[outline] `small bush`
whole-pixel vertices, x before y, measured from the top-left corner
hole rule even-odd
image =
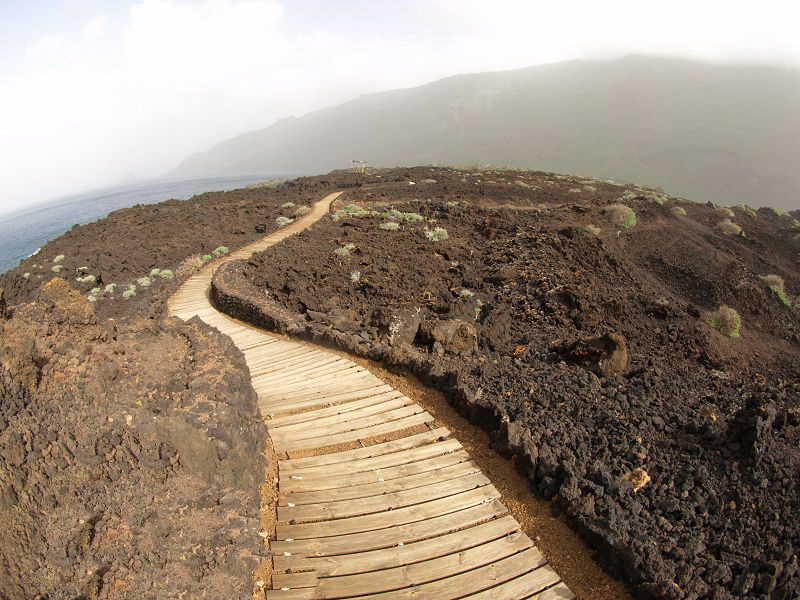
[[[283,204],[282,203],[281,208],[286,209],[293,208],[297,205],[293,202],[287,202]]]
[[[474,296],[474,292],[466,288],[462,288],[457,295],[461,298],[469,298]]]
[[[332,219],[337,220],[350,217],[355,218],[359,218],[372,215],[372,212],[354,204],[350,204],[335,212]]]
[[[601,232],[601,228],[596,226],[592,224],[587,224],[584,228],[584,230],[591,234],[595,236],[599,236]]]
[[[350,275],[350,279],[353,284],[355,284],[359,282],[361,277],[361,275],[360,271],[352,271]]]
[[[61,254],[63,255],[58,255],[53,259],[53,263],[57,263],[56,264],[63,262],[64,258],[65,260],[65,255]]]
[[[302,215],[307,214],[311,210],[309,206],[303,205],[298,207],[295,211],[295,215],[299,216]]]
[[[126,290],[122,294],[124,299],[129,299],[136,296],[137,295],[136,286],[137,285],[131,284],[130,284]]]
[[[209,254],[208,254],[201,256],[201,260],[204,264],[213,260],[213,256]]]
[[[674,206],[670,209],[672,213],[672,214],[676,216],[684,216],[687,214],[685,209],[683,207],[679,206]]]
[[[101,293],[103,288],[99,287],[96,287],[91,290],[90,290],[89,294],[96,296],[100,294]]]
[[[76,280],[77,281],[81,283],[92,283],[96,281],[96,276],[92,274],[89,274],[82,277],[77,277]]]
[[[179,277],[193,274],[203,267],[204,262],[200,255],[194,255],[186,258],[176,269],[176,273]]]
[[[715,207],[717,211],[724,215],[728,217],[733,218],[735,217],[735,214],[733,210],[727,207],[719,206]]]
[[[153,278],[160,275],[161,271],[161,269],[157,268],[153,268],[150,272],[149,277]]]
[[[283,216],[279,216],[281,217],[276,218],[276,223],[279,227],[283,227],[293,222],[293,219]]]
[[[785,284],[783,278],[778,275],[767,275],[760,278],[766,283],[769,288],[776,296],[785,307],[792,308],[792,303],[785,292]]]
[[[63,269],[63,265],[59,264],[57,264],[53,266],[52,265],[51,270],[56,273],[60,273]]]
[[[755,210],[745,204],[739,204],[735,206],[748,216],[754,219],[758,216]]]
[[[725,219],[717,225],[717,228],[725,234],[728,235],[740,235],[742,232],[742,228],[728,219]]]
[[[229,248],[225,246],[222,246],[218,247],[212,251],[212,255],[216,258],[222,257],[223,256],[229,253]]]
[[[340,258],[344,258],[350,255],[352,251],[356,250],[356,245],[353,243],[349,243],[344,245],[337,249],[333,252],[336,256]]]
[[[788,228],[792,230],[800,229],[800,220],[796,219],[794,219],[789,223]]]
[[[433,229],[426,229],[425,234],[426,238],[431,242],[435,243],[446,240],[450,237],[447,230],[441,227],[437,227]]]
[[[117,283],[111,283],[105,286],[105,293],[110,294],[116,293],[115,292],[117,287]]]
[[[168,269],[165,269],[160,271],[159,276],[163,279],[169,280],[174,278],[174,274],[173,271]]]
[[[717,311],[713,313],[706,319],[706,323],[728,337],[734,338],[738,338],[740,334],[741,322],[741,318],[736,310],[726,305],[721,305]]]
[[[481,314],[483,305],[484,305],[482,301],[480,299],[476,299],[476,304],[474,308],[475,318],[476,321],[480,319]]]
[[[409,223],[414,223],[424,221],[424,217],[417,213],[405,212],[401,214],[403,220]]]
[[[151,285],[152,281],[149,277],[144,277],[137,279],[137,285],[143,288],[147,288]]]
[[[97,297],[95,295],[89,294],[87,297],[87,301],[91,302],[89,303],[94,303],[97,301]]]
[[[387,231],[396,231],[400,229],[400,227],[399,223],[395,222],[386,222],[381,224],[380,223],[379,228]]]
[[[605,206],[603,212],[608,215],[614,225],[621,228],[629,228],[635,226],[637,221],[635,213],[633,209],[621,203]]]

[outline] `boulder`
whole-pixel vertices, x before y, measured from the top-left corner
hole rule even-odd
[[[475,324],[457,319],[450,319],[452,320],[439,321],[434,324],[431,330],[431,337],[434,343],[439,343],[445,352],[460,355],[471,355],[477,348],[477,335]]]
[[[590,369],[605,377],[612,377],[623,372],[627,369],[628,361],[627,343],[621,335],[611,332],[598,337],[577,340],[562,348],[561,352],[567,362],[580,365]]]

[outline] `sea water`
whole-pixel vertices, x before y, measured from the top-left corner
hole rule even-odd
[[[152,204],[171,199],[187,199],[197,194],[212,191],[226,191],[245,187],[250,184],[285,175],[272,175],[221,177],[144,183],[108,188],[60,199],[22,211],[0,216],[0,273],[16,267],[21,260],[35,253],[47,242],[63,234],[76,224],[85,224],[104,217],[115,210],[140,204]]]

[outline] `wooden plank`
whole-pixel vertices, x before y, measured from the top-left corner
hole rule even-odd
[[[326,375],[335,374],[339,377],[344,378],[350,377],[353,374],[364,372],[363,368],[343,358],[333,358],[320,362],[297,366],[292,365],[282,370],[279,373],[267,375],[260,378],[261,383],[275,382],[275,384],[286,385],[292,383],[309,382]]]
[[[452,598],[462,598],[492,588],[502,589],[501,584],[514,579],[530,571],[533,565],[542,563],[541,553],[536,548],[530,548],[505,559],[472,570],[435,581],[402,589],[359,596],[359,600],[415,599],[413,600],[425,599],[438,600]],[[267,600],[298,600],[319,598],[317,589],[306,589],[308,590],[268,591],[266,595]],[[491,598],[519,600],[520,596],[506,596],[501,594],[496,596],[482,596]],[[546,571],[540,579],[545,582],[551,574]]]
[[[303,346],[288,348],[281,352],[268,352],[263,355],[257,360],[249,359],[252,364],[251,372],[259,374],[254,376],[254,379],[267,380],[275,374],[280,374],[284,373],[286,369],[312,367],[326,364],[313,349],[309,349]],[[336,357],[330,361],[343,359]]]
[[[274,556],[326,556],[341,555],[393,547],[401,543],[405,544],[463,529],[505,515],[507,510],[498,499],[492,501],[429,519],[382,530],[378,536],[374,531],[345,535],[304,539],[294,539],[290,542],[277,540],[270,541],[270,547]]]
[[[287,505],[291,503],[297,505],[312,504],[334,500],[352,500],[387,494],[432,484],[439,483],[480,472],[480,468],[473,461],[469,460],[451,466],[406,477],[368,484],[317,491],[293,492],[279,492],[278,499],[280,505]]]
[[[326,557],[274,556],[274,567],[276,571],[293,570],[315,570],[319,576],[334,576],[364,573],[403,566],[447,555],[489,542],[519,531],[519,525],[513,517],[509,515],[458,531],[412,543],[364,552]]]
[[[537,593],[529,597],[538,600],[574,600],[576,597],[563,581],[554,586]]]
[[[519,532],[514,535],[505,537],[452,554],[425,561],[374,572],[325,578],[319,579],[314,598],[322,599],[339,599],[402,589],[427,583],[469,571],[509,557],[533,547],[531,541],[523,533]]]
[[[297,400],[288,400],[278,401],[269,396],[268,392],[262,392],[259,396],[259,406],[263,409],[268,409],[268,412],[275,413],[287,412],[323,406],[329,406],[336,403],[368,397],[392,390],[391,386],[384,385],[342,392],[323,397],[313,397],[309,399]]]
[[[278,507],[278,521],[282,523],[299,523],[329,519],[336,519],[393,510],[447,497],[487,485],[491,482],[482,473],[478,472],[462,477],[418,487],[360,499],[356,503],[349,499],[340,499],[336,493],[331,492],[331,501],[311,504]]]
[[[541,596],[536,594],[559,582],[560,578],[550,566],[545,564],[529,572],[519,576],[498,586],[466,597],[475,600],[517,600],[528,597],[541,598]]]
[[[360,420],[365,417],[370,417],[413,405],[413,401],[405,397],[401,397],[369,405],[359,409],[343,412],[311,421],[283,425],[267,422],[271,434],[284,435],[290,432],[299,432],[313,428],[316,432],[325,426]]]
[[[383,382],[367,371],[356,372],[345,377],[340,377],[336,375],[327,375],[308,379],[304,381],[282,384],[254,378],[254,389],[257,385],[261,387],[267,386],[276,397],[289,399],[300,398],[316,395],[325,395],[331,391],[352,389],[366,385],[379,385]]]
[[[433,422],[434,418],[428,413],[423,412],[395,420],[356,430],[314,438],[295,440],[290,439],[282,440],[273,440],[277,451],[284,451],[288,452],[303,449],[309,449],[322,448],[388,434],[400,431]]]
[[[254,381],[253,386],[256,391],[267,391],[277,404],[290,404],[305,401],[324,399],[328,396],[334,396],[348,392],[375,388],[385,386],[379,379],[372,377],[360,377],[354,381],[350,379],[343,381],[337,381],[334,377],[326,382],[315,382],[311,385],[305,385],[293,386],[293,389],[284,390],[268,384],[262,385]]]
[[[297,589],[317,587],[318,583],[318,577],[316,572],[312,571],[293,573],[289,574],[281,573],[274,573],[272,577],[272,588],[276,590],[281,590],[285,588],[292,589]]]
[[[299,427],[295,426],[270,430],[270,435],[274,441],[283,443],[288,440],[297,441],[327,437],[363,429],[415,415],[423,412],[423,408],[414,403],[406,404],[402,405],[387,411],[360,417],[355,415],[352,419],[340,420],[331,423],[313,424]]]
[[[482,487],[443,498],[387,512],[327,521],[290,525],[277,524],[276,529],[277,540],[293,539],[300,540],[318,537],[339,536],[356,533],[375,531],[424,520],[454,512],[498,498],[500,494],[492,485]]]
[[[461,445],[455,438],[444,441],[387,454],[382,454],[373,458],[368,458],[325,465],[291,469],[281,468],[281,477],[287,479],[292,475],[300,475],[307,479],[314,477],[329,477],[333,475],[368,471],[400,465],[424,460],[445,454],[456,452],[462,449]]]
[[[436,429],[404,438],[362,448],[315,456],[284,460],[279,462],[279,468],[283,470],[292,470],[359,460],[365,458],[370,458],[445,440],[450,437],[450,432],[447,428],[441,427]]]
[[[391,400],[405,397],[399,392],[392,390],[393,391],[366,398],[361,400],[338,404],[328,408],[309,411],[283,417],[273,418],[268,421],[269,427],[281,427],[294,424],[312,421],[334,415],[338,415]]]
[[[422,460],[370,471],[347,474],[335,474],[331,477],[314,477],[306,478],[302,475],[292,475],[287,479],[280,480],[280,492],[319,491],[375,483],[382,479],[388,481],[435,470],[471,460],[467,452],[461,450],[454,452]]]

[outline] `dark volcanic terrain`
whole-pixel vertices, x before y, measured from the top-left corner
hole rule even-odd
[[[543,173],[415,168],[348,176],[356,186],[337,201],[336,212],[312,228],[244,262],[227,264],[215,275],[213,296],[220,308],[255,323],[345,349],[413,373],[444,392],[461,412],[490,432],[496,449],[512,458],[537,491],[587,539],[609,571],[628,580],[641,598],[796,598],[800,592],[797,551],[800,547],[800,318],[800,213],[689,203],[654,190]]]

